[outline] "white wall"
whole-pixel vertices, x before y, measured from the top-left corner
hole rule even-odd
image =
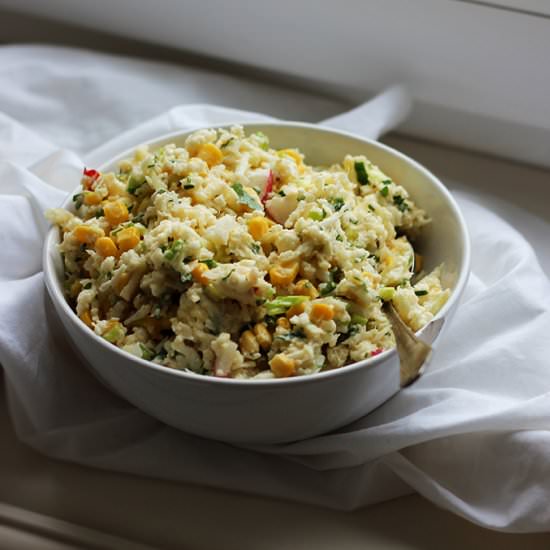
[[[243,0],[213,0],[203,1],[157,0],[153,2],[130,0],[96,0],[92,2],[75,2],[68,0],[0,0],[0,5],[153,42],[177,47],[299,77],[315,88],[355,101],[394,82],[407,83],[419,104],[403,129],[414,135],[550,166],[550,71],[548,60],[550,49],[550,19],[543,15],[548,5],[538,0],[522,3],[516,0],[495,1],[500,7],[487,6],[482,3],[445,0],[326,1],[300,0],[255,1]],[[539,10],[542,16],[509,11],[502,6]]]

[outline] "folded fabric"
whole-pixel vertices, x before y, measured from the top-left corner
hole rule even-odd
[[[33,448],[52,457],[106,469],[290,499],[342,509],[350,509],[416,491],[438,504],[482,525],[509,531],[547,530],[550,526],[550,431],[550,374],[549,370],[550,282],[541,270],[530,246],[513,228],[463,193],[455,195],[467,220],[473,246],[472,275],[467,292],[424,377],[366,417],[334,433],[286,445],[244,448],[198,438],[167,427],[109,392],[90,373],[67,340],[44,289],[40,253],[45,226],[42,209],[58,204],[79,179],[83,163],[76,154],[61,150],[5,116],[0,119],[0,151],[12,151],[12,158],[0,161],[0,307],[0,360],[4,368],[9,408],[19,438]],[[169,130],[265,118],[258,114],[200,105],[177,107],[84,157],[88,165],[96,165],[112,153]],[[403,107],[399,94],[388,115]],[[349,128],[349,117],[331,122]]]

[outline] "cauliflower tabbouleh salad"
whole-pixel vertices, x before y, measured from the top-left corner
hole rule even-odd
[[[310,167],[297,149],[274,150],[263,133],[245,134],[241,126],[226,129],[203,129],[190,134],[182,148],[171,144],[150,152],[145,146],[136,150],[132,158],[120,162],[118,173],[84,170],[81,191],[73,196],[75,214],[63,209],[48,210],[47,217],[61,228],[66,296],[81,320],[98,335],[127,352],[165,366],[220,377],[255,379],[302,375],[335,368],[379,354],[395,344],[389,320],[383,311],[383,302],[391,300],[403,320],[415,331],[428,323],[449,297],[450,291],[441,287],[440,268],[423,275],[421,255],[416,254],[410,240],[429,220],[404,189],[363,156],[346,156],[342,163],[328,167]]]

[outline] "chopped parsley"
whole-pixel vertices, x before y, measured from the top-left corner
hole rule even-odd
[[[237,182],[231,185],[231,187],[238,197],[239,203],[244,204],[250,208],[254,210],[261,209],[261,205],[257,202],[258,201],[246,192],[243,187],[242,184]]]
[[[415,293],[415,295],[421,297],[419,296],[424,296],[428,294],[428,291],[426,290],[416,290]]]
[[[321,296],[325,296],[329,294],[335,289],[337,285],[332,281],[328,281],[330,282],[322,283],[319,285],[319,289]]]
[[[103,208],[99,208],[96,212],[95,214],[95,218],[99,218],[104,216],[104,212]]]
[[[259,244],[254,242],[250,246],[251,250],[256,254],[259,254],[260,250],[260,246]]]
[[[93,283],[89,282],[87,283],[83,286],[84,290],[85,288],[86,290],[91,288]]]
[[[286,192],[285,194],[284,190],[280,190],[278,193],[278,195],[282,197],[286,197]]]
[[[401,212],[405,212],[409,207],[406,201],[403,197],[399,195],[395,195],[393,198],[394,203]]]
[[[355,162],[354,164],[357,180],[361,185],[365,185],[369,184],[369,180],[365,165],[363,162]]]
[[[215,260],[211,259],[206,259],[204,260],[200,260],[200,263],[204,263],[209,269],[213,269],[214,268],[217,266],[217,262]]]
[[[220,146],[221,149],[223,149],[230,145],[235,139],[236,138],[232,137],[230,138],[222,144]]]
[[[387,185],[386,185],[380,190],[380,194],[384,197],[387,197],[389,193],[389,189]]]
[[[72,200],[75,204],[75,208],[78,209],[82,206],[83,202],[84,194],[82,193],[77,193],[79,194],[75,194],[72,198]]]
[[[335,197],[335,198],[330,199],[330,201],[335,211],[339,211],[344,205],[345,203],[343,198],[339,197]]]

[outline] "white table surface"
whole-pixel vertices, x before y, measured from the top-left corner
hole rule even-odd
[[[514,535],[485,530],[435,507],[419,496],[410,496],[349,513],[200,487],[142,478],[102,471],[54,461],[39,455],[18,442],[10,425],[2,390],[0,405],[0,499],[12,512],[3,514],[0,505],[0,548],[21,549],[77,548],[86,546],[75,541],[87,539],[89,548],[131,548],[130,543],[113,536],[133,541],[137,547],[201,549],[223,548],[228,550],[305,548],[351,550],[377,547],[384,550],[440,548],[543,549],[550,548],[550,534]],[[550,246],[547,240],[550,227],[550,175],[547,171],[404,138],[395,135],[386,141],[428,166],[452,189],[468,190],[511,222],[533,243],[546,272],[550,274]],[[51,518],[68,522],[102,533],[95,540],[93,531],[82,530]],[[25,516],[25,510],[48,516]],[[71,536],[63,539],[62,532],[72,532]],[[15,516],[25,518],[20,522],[13,522]],[[41,527],[31,531],[31,524]]]

